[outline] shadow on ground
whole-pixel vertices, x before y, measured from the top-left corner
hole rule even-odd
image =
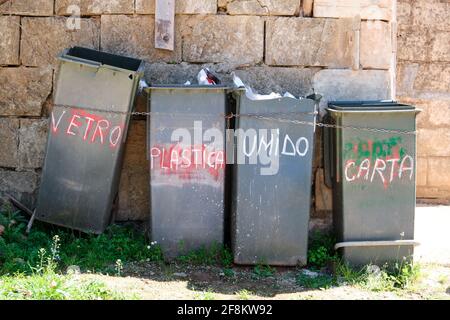
[[[316,289],[311,289],[305,288],[298,284],[295,277],[302,271],[298,268],[274,268],[273,274],[268,276],[259,276],[254,272],[252,267],[247,267],[235,266],[227,270],[226,274],[223,268],[215,266],[199,266],[173,263],[169,264],[161,262],[159,263],[138,263],[130,264],[124,271],[124,276],[137,277],[151,281],[166,282],[171,282],[178,281],[187,282],[187,289],[197,292],[209,292],[226,295],[233,295],[243,290],[257,296],[269,298],[273,297],[279,294],[286,294],[303,292]]]

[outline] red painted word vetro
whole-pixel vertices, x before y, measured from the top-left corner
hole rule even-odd
[[[104,145],[108,145],[112,148],[117,147],[123,137],[124,125],[123,123],[117,124],[112,123],[112,121],[101,116],[78,109],[72,109],[68,110],[63,110],[56,114],[55,109],[51,115],[51,132],[55,135],[62,133],[70,137],[77,137],[86,142],[89,143]]]

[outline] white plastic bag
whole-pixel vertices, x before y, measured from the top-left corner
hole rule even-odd
[[[197,76],[197,80],[199,85],[216,85],[220,84],[220,80],[207,68],[201,69]]]
[[[138,92],[141,93],[144,89],[149,87],[149,86],[145,80],[143,79],[142,78],[139,82],[139,87]]]
[[[254,92],[252,88],[244,84],[242,80],[233,72],[233,81],[235,86],[239,88],[245,88],[247,98],[251,100],[265,100],[278,99],[283,97],[287,97],[297,99],[296,97],[288,92],[287,92],[282,96],[281,94],[273,92],[267,95],[265,95],[259,94]]]

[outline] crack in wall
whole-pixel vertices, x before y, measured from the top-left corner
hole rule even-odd
[[[259,4],[261,8],[265,9],[268,15],[271,15],[271,12],[269,6],[262,3],[262,1],[265,1],[263,0],[256,0],[258,4]]]

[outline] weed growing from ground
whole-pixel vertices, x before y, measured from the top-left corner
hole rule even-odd
[[[233,269],[229,268],[224,268],[223,271],[224,276],[229,277],[234,277],[235,275],[235,273]]]
[[[198,293],[195,294],[194,297],[195,300],[215,300],[215,296],[213,292],[209,290],[205,291]]]
[[[342,262],[338,262],[336,269],[336,277],[338,282],[353,285],[372,291],[392,291],[402,289],[407,289],[413,286],[419,278],[420,272],[420,265],[405,260],[405,261],[391,265],[385,265],[380,268],[377,266],[368,265],[357,269],[353,268]]]
[[[42,258],[41,248],[48,248],[53,260],[57,262],[57,267],[62,271],[69,266],[76,265],[83,271],[93,271],[111,273],[115,272],[115,264],[118,259],[124,264],[131,261],[162,261],[162,250],[156,243],[149,244],[144,235],[137,232],[130,228],[113,225],[104,233],[100,235],[90,235],[78,233],[59,228],[52,227],[36,222],[28,236],[25,232],[26,226],[26,219],[18,212],[13,211],[9,208],[0,209],[0,222],[5,228],[0,238],[0,275],[12,274],[19,272],[27,274],[31,272],[30,266],[37,266]]]
[[[335,280],[333,276],[325,274],[321,274],[316,276],[317,277],[311,277],[302,273],[299,273],[296,278],[296,283],[305,288],[316,289],[327,289],[334,285],[335,284]]]
[[[243,289],[237,292],[236,293],[237,296],[239,300],[249,300],[251,295],[252,295],[252,292],[249,291],[245,289]]]
[[[256,278],[263,278],[270,277],[274,275],[276,270],[270,266],[263,262],[259,262],[253,269],[253,273]]]
[[[58,236],[54,236],[49,252],[44,248],[38,249],[38,263],[34,266],[30,266],[30,274],[16,273],[12,276],[0,276],[0,300],[22,300],[26,299],[31,300],[97,300],[124,299],[125,297],[108,289],[103,283],[96,281],[91,281],[81,280],[71,275],[62,275],[57,272],[59,261],[59,253],[60,245]]]
[[[215,243],[209,247],[204,246],[199,249],[191,251],[184,255],[178,256],[177,261],[184,263],[190,263],[198,265],[206,265],[210,266],[215,265],[220,265],[224,267],[230,267],[232,264],[232,255],[229,249],[219,244]]]
[[[117,276],[120,277],[122,273],[123,268],[123,264],[121,260],[119,259],[117,259],[115,264],[115,268]]]
[[[308,265],[314,269],[320,269],[327,266],[328,263],[331,262],[336,261],[337,257],[334,249],[335,239],[332,235],[326,233],[316,232],[311,236],[309,243],[308,254]]]

